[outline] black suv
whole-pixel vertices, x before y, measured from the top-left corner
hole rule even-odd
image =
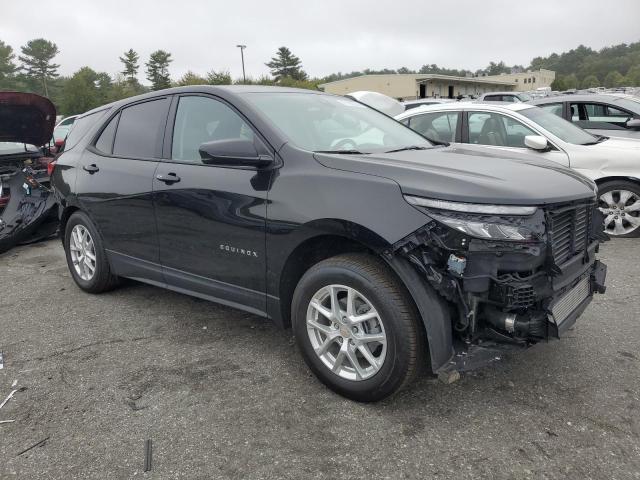
[[[518,160],[434,144],[398,122],[353,100],[316,92],[268,87],[194,87],[170,89],[132,98],[90,111],[77,119],[51,177],[59,204],[63,242],[70,271],[79,288],[96,294],[113,288],[123,276],[239,308],[271,319],[282,327],[293,326],[297,343],[309,367],[329,388],[359,401],[377,401],[405,386],[422,366],[428,366],[445,380],[454,380],[460,372],[490,362],[503,351],[521,348],[558,335],[573,324],[596,292],[604,291],[605,267],[595,259],[603,217],[595,207],[595,184],[576,173],[555,164]]]

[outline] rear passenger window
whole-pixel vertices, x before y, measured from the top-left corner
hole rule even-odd
[[[176,114],[173,132],[172,153],[171,159],[196,163],[200,163],[201,159],[198,148],[204,143],[219,140],[238,139],[253,140],[253,132],[236,112],[224,103],[207,97],[197,96],[186,96],[180,98]]]
[[[107,125],[102,132],[95,145],[96,149],[104,153],[111,154],[112,152],[114,138],[119,117],[117,114]]]
[[[410,128],[431,140],[443,142],[454,142],[458,120],[459,112],[435,112],[419,115],[411,118],[410,124]]]
[[[162,142],[169,100],[165,98],[134,105],[126,108],[121,111],[113,148],[113,155],[134,158],[157,158],[161,157]]]

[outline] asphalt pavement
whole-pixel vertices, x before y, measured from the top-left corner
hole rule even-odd
[[[0,256],[0,347],[5,361],[0,373],[0,404],[13,390],[17,390],[0,412],[0,428],[0,479],[44,479],[181,478],[188,479],[369,479],[639,479],[640,470],[640,242],[632,239],[607,242],[599,257],[609,265],[608,292],[598,297],[563,340],[542,344],[446,385],[424,376],[414,386],[379,404],[359,404],[341,398],[316,381],[304,364],[289,331],[282,331],[259,317],[132,281],[103,296],[80,292],[70,277],[59,240],[20,247]],[[144,472],[145,440],[152,439],[151,471]]]

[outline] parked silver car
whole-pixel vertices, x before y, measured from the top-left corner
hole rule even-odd
[[[538,157],[553,161],[572,168],[595,181],[599,187],[600,209],[605,215],[605,231],[613,236],[634,237],[640,236],[640,155],[640,141],[630,139],[595,136],[567,121],[547,111],[525,103],[487,103],[465,102],[421,107],[403,112],[395,118],[430,139],[440,142],[470,144],[488,150],[505,150],[515,152],[536,152]]]
[[[499,102],[518,103],[527,102],[533,99],[529,94],[522,92],[489,92],[481,95],[478,99],[479,101],[492,102]]]
[[[613,137],[623,137],[640,139],[640,98],[623,94],[589,94],[585,95],[568,95],[554,96],[533,100],[531,103],[570,121],[591,133]]]

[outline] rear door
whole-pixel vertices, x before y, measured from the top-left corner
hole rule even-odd
[[[257,133],[234,107],[219,98],[206,95],[182,95],[174,99],[165,148],[165,160],[158,166],[153,188],[160,249],[160,259],[167,284],[178,290],[187,290],[221,302],[262,314],[266,311],[265,303],[265,229],[267,201],[267,186],[272,173],[241,166],[222,167],[203,163],[199,154],[199,146],[206,142],[228,139],[252,139],[259,153],[272,154]]]
[[[163,138],[170,102],[169,98],[161,97],[130,105],[115,113],[104,126],[93,145],[89,147],[81,159],[76,185],[79,200],[83,209],[90,215],[100,231],[112,265],[118,275],[140,277],[162,283],[162,275],[159,263],[159,253],[152,196],[153,178],[162,152]]]

